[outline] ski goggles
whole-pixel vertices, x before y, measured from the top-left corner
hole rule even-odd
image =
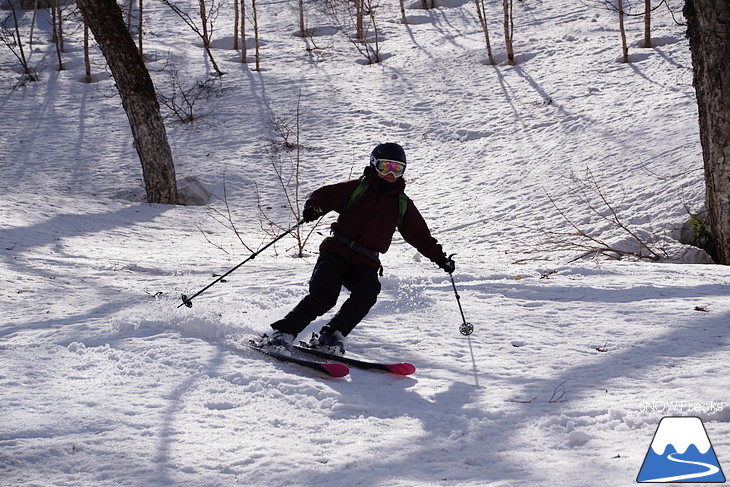
[[[392,174],[396,177],[401,177],[404,173],[406,168],[406,164],[402,162],[398,161],[383,159],[375,159],[373,164],[377,172],[384,176],[388,174]]]

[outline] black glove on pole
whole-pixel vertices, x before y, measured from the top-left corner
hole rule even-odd
[[[438,264],[440,268],[441,268],[448,273],[451,274],[455,271],[455,263],[453,259],[451,258],[456,254],[452,254],[448,257],[444,256],[444,258]]]
[[[253,259],[262,252],[275,243],[305,223],[305,220],[303,219],[277,237],[275,239],[230,270],[192,296],[189,297],[184,294],[182,296],[182,303],[177,307],[180,308],[183,304],[189,308],[192,308],[192,300],[236,270],[248,261]]]
[[[312,206],[306,206],[302,213],[302,221],[305,223],[311,222],[316,220],[322,216],[323,212],[320,208]]]

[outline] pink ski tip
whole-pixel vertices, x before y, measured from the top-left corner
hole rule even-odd
[[[399,363],[397,364],[387,364],[386,367],[393,373],[399,375],[408,375],[412,374],[416,371],[416,367],[412,364],[408,363]]]
[[[322,366],[327,372],[327,373],[333,377],[343,377],[349,375],[349,369],[346,365],[338,363],[323,363]]]

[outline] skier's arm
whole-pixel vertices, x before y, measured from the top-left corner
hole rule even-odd
[[[309,208],[317,209],[312,211],[318,213],[317,218],[333,210],[338,211],[343,207],[346,200],[358,185],[358,180],[354,180],[330,185],[324,186],[314,191],[305,202],[305,206],[304,213]]]
[[[432,236],[428,227],[422,216],[413,203],[409,198],[407,211],[404,216],[402,224],[398,228],[405,241],[417,249],[423,255],[428,258],[433,262],[442,267],[441,263],[447,260],[447,257],[438,241]]]

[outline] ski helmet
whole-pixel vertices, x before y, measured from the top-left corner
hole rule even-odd
[[[384,143],[376,146],[372,151],[370,160],[372,165],[374,166],[376,160],[383,159],[397,161],[404,163],[406,163],[406,156],[404,150],[399,144],[393,143]]]

